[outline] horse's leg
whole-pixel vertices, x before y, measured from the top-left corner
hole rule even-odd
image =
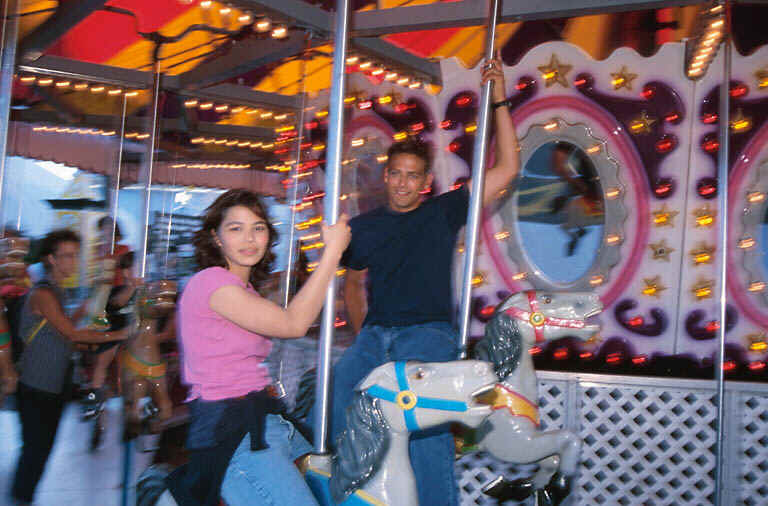
[[[537,462],[559,455],[562,476],[572,476],[576,471],[578,463],[580,443],[575,434],[566,430],[540,432],[532,421],[528,418],[510,415],[508,411],[500,410],[492,414],[480,429],[480,448],[490,453],[501,460],[514,463],[525,464]],[[531,490],[533,485],[537,488],[547,485],[554,460],[546,460],[542,463],[544,468],[534,477],[535,483],[521,482],[515,483],[514,487]],[[507,491],[511,494],[519,494],[519,492]],[[560,481],[568,483],[568,479]]]
[[[539,468],[538,470],[532,479],[534,484],[534,488],[539,489],[545,487],[549,482],[555,473],[557,472],[560,465],[560,455],[552,455],[545,458],[538,462]]]

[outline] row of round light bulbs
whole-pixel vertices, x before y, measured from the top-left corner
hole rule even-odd
[[[688,76],[693,79],[703,76],[717,51],[717,47],[723,37],[723,30],[725,26],[724,9],[723,5],[717,5],[706,10],[702,15],[709,18],[704,34],[699,38],[687,71]]]
[[[44,126],[33,127],[33,131],[38,132],[59,133],[101,136],[109,137],[117,135],[117,130],[105,130],[93,128],[77,127],[70,127]],[[149,133],[128,132],[123,136],[128,139],[134,139],[141,140],[149,138]]]
[[[94,94],[98,94],[105,93],[110,96],[116,96],[135,97],[139,95],[139,90],[128,90],[118,87],[108,88],[105,84],[95,83],[79,82],[73,83],[71,80],[65,79],[56,80],[51,77],[41,77],[26,75],[20,77],[19,80],[22,84],[30,86],[36,85],[40,87],[47,87],[52,86],[58,89],[64,90],[73,89],[76,91],[89,91]]]
[[[406,86],[412,89],[420,88],[425,84],[420,80],[402,75],[395,71],[387,68],[382,64],[380,64],[371,59],[367,59],[357,55],[351,55],[346,58],[347,65],[352,66],[356,66],[359,71],[367,73],[375,77],[379,77],[386,81],[395,83],[401,86]]]
[[[254,15],[248,11],[240,11],[229,5],[221,5],[218,9],[220,15],[225,17],[237,13],[237,20],[243,25],[248,25],[252,23],[254,31],[258,33],[265,33],[269,32],[272,37],[276,39],[281,39],[287,37],[288,33],[288,28],[283,25],[273,25],[272,21],[266,17],[262,17],[254,23]],[[206,10],[212,9],[214,5],[213,0],[203,0],[199,2],[199,7]],[[196,0],[179,0],[184,4],[189,5],[193,4]]]
[[[234,114],[245,113],[249,115],[254,115],[258,114],[260,119],[266,120],[273,119],[276,121],[285,121],[293,116],[289,113],[272,111],[265,109],[250,108],[241,105],[217,104],[211,101],[200,100],[195,98],[191,98],[184,101],[185,108],[196,108],[202,111],[213,110],[219,113],[229,113]]]

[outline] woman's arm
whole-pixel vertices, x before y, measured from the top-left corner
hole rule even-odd
[[[349,243],[350,233],[346,215],[342,215],[338,223],[330,227],[323,226],[323,238],[326,245],[322,256],[317,267],[301,289],[285,309],[238,286],[233,285],[221,287],[212,294],[209,300],[211,309],[233,323],[252,332],[278,338],[297,338],[305,335],[309,327],[316,319],[323,305],[326,288],[336,272],[341,255]]]
[[[72,342],[89,343],[98,343],[125,340],[128,337],[126,331],[108,332],[102,332],[85,329],[80,329],[76,328],[72,321],[64,312],[60,304],[52,292],[47,289],[38,289],[33,292],[31,303],[33,310],[47,319],[50,324],[60,333]]]

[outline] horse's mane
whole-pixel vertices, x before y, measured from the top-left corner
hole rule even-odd
[[[347,427],[337,438],[336,451],[331,464],[330,492],[334,502],[341,503],[356,490],[366,484],[377,470],[389,446],[389,438],[388,425],[378,405],[378,401],[364,392],[356,392],[346,415]]]
[[[517,321],[509,316],[504,311],[513,305],[508,298],[497,306],[494,315],[485,328],[485,337],[475,346],[475,355],[481,360],[492,362],[496,373],[501,380],[514,372],[520,364],[523,350],[522,338]]]

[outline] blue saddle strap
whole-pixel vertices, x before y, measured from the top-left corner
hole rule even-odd
[[[415,407],[430,409],[449,411],[463,412],[469,410],[465,402],[429,397],[420,397],[410,390],[405,370],[406,365],[406,361],[398,361],[394,363],[399,392],[376,385],[370,387],[365,391],[373,397],[397,404],[402,408],[407,429],[412,432],[420,430],[414,411]]]

